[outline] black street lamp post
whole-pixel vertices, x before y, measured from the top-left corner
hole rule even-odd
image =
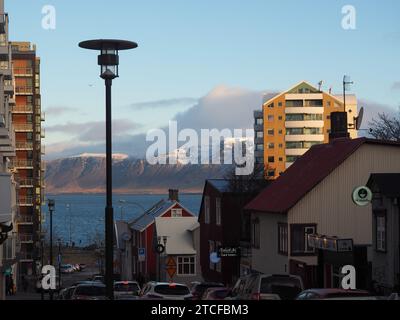
[[[50,261],[50,265],[53,266],[53,214],[55,207],[55,201],[51,199],[49,199],[48,202],[48,206],[50,218],[50,246],[49,251]],[[53,300],[53,293],[51,289],[50,292],[50,300]]]
[[[107,297],[112,301],[114,297],[113,288],[113,227],[114,221],[113,217],[112,194],[112,107],[111,90],[112,84],[112,80],[119,76],[118,72],[119,60],[118,52],[121,50],[135,49],[138,45],[134,42],[122,40],[101,39],[99,40],[90,40],[79,43],[80,48],[100,51],[98,58],[98,63],[101,68],[100,77],[105,80],[106,94],[106,194],[105,225],[105,234],[106,248],[105,252],[106,268],[105,277]]]

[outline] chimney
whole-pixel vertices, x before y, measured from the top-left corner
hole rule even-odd
[[[350,136],[348,131],[348,127],[347,112],[332,112],[330,116],[331,124],[331,130],[329,136],[329,140],[330,142],[335,139],[340,138],[349,138]]]
[[[179,190],[177,189],[169,189],[169,200],[174,201],[180,202],[179,201]]]

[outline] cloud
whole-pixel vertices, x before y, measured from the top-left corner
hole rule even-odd
[[[70,122],[64,125],[57,125],[46,127],[46,131],[50,133],[55,132],[68,134],[72,136],[77,136],[77,140],[80,142],[95,142],[104,141],[105,137],[105,123],[102,121],[92,121],[94,122],[78,123],[74,123]],[[113,135],[117,137],[126,134],[143,126],[127,119],[118,119],[113,121]]]
[[[397,81],[393,83],[391,89],[391,90],[396,91],[400,90],[400,81]]]
[[[365,111],[364,113],[364,117],[362,127],[363,128],[365,129],[369,127],[369,123],[375,118],[377,118],[378,114],[381,113],[385,113],[390,115],[394,115],[394,114],[399,111],[394,107],[384,104],[379,103],[369,100],[363,99],[359,99],[358,104],[359,109],[363,106]]]
[[[199,99],[191,98],[177,98],[173,99],[168,99],[153,101],[134,103],[128,106],[131,108],[135,110],[150,109],[162,108],[166,108],[180,106],[189,106],[195,104],[198,100]]]
[[[58,116],[63,115],[67,113],[71,113],[79,111],[78,110],[77,108],[67,107],[61,106],[59,107],[50,107],[45,110],[45,113],[49,116]]]

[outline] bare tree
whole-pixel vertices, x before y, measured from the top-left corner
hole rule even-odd
[[[234,167],[228,171],[224,178],[229,180],[229,188],[231,192],[236,193],[256,193],[258,192],[268,185],[269,182],[265,175],[266,170],[263,164],[255,164],[253,172],[249,175],[243,176],[245,175],[236,175],[236,168]]]
[[[396,141],[400,141],[400,116],[391,116],[387,114],[383,113],[379,113],[377,119],[374,119],[369,123],[370,127],[369,132],[374,138],[383,140]]]

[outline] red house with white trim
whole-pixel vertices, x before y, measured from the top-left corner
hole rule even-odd
[[[139,217],[129,223],[129,225],[132,231],[132,270],[133,277],[139,280],[141,279],[145,281],[152,280],[157,280],[157,258],[155,250],[157,243],[155,232],[155,219],[159,217],[167,218],[170,217],[195,217],[195,215],[183,206],[179,201],[178,190],[169,190],[169,198],[166,200],[161,200]]]

